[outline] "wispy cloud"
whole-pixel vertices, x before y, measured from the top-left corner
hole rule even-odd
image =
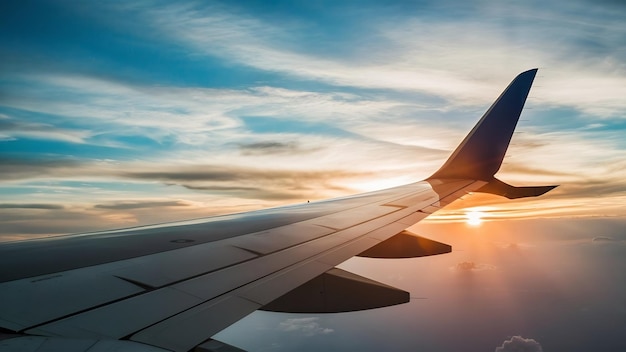
[[[539,80],[545,88],[538,91],[541,103],[554,106],[568,106],[602,116],[619,116],[625,106],[622,96],[626,95],[626,75],[619,52],[606,50],[603,61],[594,60],[601,46],[610,46],[621,40],[618,34],[626,31],[621,20],[608,9],[593,7],[591,12],[586,2],[575,2],[565,14],[560,7],[542,5],[542,14],[535,13],[534,4],[480,4],[467,10],[463,17],[435,17],[427,19],[402,16],[391,21],[376,17],[368,23],[377,39],[366,43],[367,47],[357,46],[352,51],[369,53],[356,61],[352,56],[340,57],[321,56],[303,50],[293,43],[298,42],[302,24],[296,22],[270,23],[244,12],[218,6],[173,5],[157,10],[152,9],[149,2],[135,9],[157,33],[189,47],[193,52],[235,61],[239,64],[339,86],[414,91],[447,98],[448,103],[478,105],[488,102],[498,90],[498,82],[521,70],[539,66],[546,67],[546,77]],[[526,23],[519,26],[503,26],[503,21]]]
[[[274,154],[291,153],[304,153],[307,151],[302,151],[297,142],[279,142],[263,141],[265,142],[246,143],[238,145],[243,154],[252,155]]]
[[[373,116],[379,116],[404,103],[331,92],[314,92],[258,87],[237,90],[227,89],[138,86],[121,82],[109,81],[86,76],[40,75],[36,77],[19,76],[30,83],[30,88],[21,90],[19,94],[6,94],[0,100],[3,105],[22,110],[55,115],[55,123],[78,123],[77,119],[90,118],[79,123],[102,133],[115,133],[119,135],[130,135],[142,133],[160,143],[170,136],[174,137],[176,142],[192,145],[210,145],[212,140],[227,143],[246,136],[241,118],[248,116],[267,116],[278,119],[296,119],[302,121],[332,121],[341,125],[343,119],[346,126],[358,116],[363,124]],[[22,124],[22,130],[26,127],[51,130],[48,124]],[[15,131],[19,125],[15,122],[2,120],[5,125]],[[64,93],[50,95],[51,90]],[[74,129],[73,134],[82,133]]]
[[[85,139],[92,135],[88,130],[74,130],[61,128],[57,128],[51,124],[39,123],[31,123],[11,118],[6,115],[0,115],[0,140],[12,140],[20,138],[27,138],[39,140],[55,140],[73,143],[85,143]]]
[[[119,201],[114,203],[106,204],[96,204],[93,208],[107,209],[124,210],[145,208],[166,207],[184,207],[190,205],[186,203],[181,201]]]
[[[333,329],[324,327],[320,325],[318,317],[305,317],[303,318],[291,318],[287,319],[279,324],[278,330],[286,332],[296,332],[308,337],[323,334],[329,334],[334,332]]]

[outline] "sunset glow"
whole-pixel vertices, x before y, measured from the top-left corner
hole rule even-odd
[[[410,230],[416,234],[453,246],[450,253],[422,258],[388,259],[353,258],[339,265],[412,293],[408,305],[342,315],[284,315],[265,312],[252,314],[248,330],[236,326],[223,332],[233,343],[254,351],[451,351],[480,352],[541,351],[534,339],[547,351],[625,351],[626,289],[626,158],[626,1],[370,0],[355,1],[177,0],[103,1],[31,0],[0,2],[0,188],[0,242],[131,227],[298,204],[367,192],[424,180],[437,171],[516,74],[539,68],[502,164],[494,177],[514,186],[559,186],[540,197],[515,199],[474,191],[445,206],[433,193],[431,213]],[[364,243],[378,237],[357,231]],[[310,261],[325,265],[323,257],[310,257]]]
[[[0,69],[0,151],[2,170],[0,177],[0,238],[19,238],[131,226],[282,205],[348,195],[421,180],[436,171],[514,75],[537,66],[539,72],[498,177],[516,186],[551,184],[562,185],[539,199],[511,200],[474,194],[445,208],[426,221],[467,221],[466,209],[489,205],[489,220],[574,216],[623,216],[626,211],[624,148],[626,78],[617,51],[597,56],[596,47],[586,48],[587,42],[607,49],[624,47],[610,38],[624,38],[622,12],[597,5],[581,19],[574,9],[584,7],[584,2],[567,5],[573,11],[562,15],[562,7],[541,6],[542,22],[516,17],[535,12],[532,4],[481,3],[457,9],[467,15],[449,15],[421,1],[380,7],[375,1],[361,5],[328,3],[322,6],[302,4],[284,5],[253,1],[237,7],[229,2],[180,2],[164,4],[148,0],[128,6],[112,1],[80,6],[68,2],[41,0],[36,7],[29,2],[8,2],[3,8],[1,39],[7,44]],[[506,23],[517,23],[518,36],[510,33]],[[331,13],[352,13],[348,23]],[[494,23],[483,19],[496,14],[505,18]],[[612,28],[610,37],[595,29]],[[458,36],[459,25],[471,34]],[[573,30],[570,23],[582,24]]]
[[[479,211],[471,211],[466,214],[467,219],[466,221],[468,225],[475,226],[479,226],[483,221],[482,219],[484,215],[485,214]]]

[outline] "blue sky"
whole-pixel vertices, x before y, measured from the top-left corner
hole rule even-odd
[[[480,210],[490,220],[550,218],[565,221],[584,218],[623,219],[626,214],[626,114],[626,6],[620,1],[556,1],[552,2],[461,1],[110,1],[106,2],[38,1],[1,2],[0,7],[0,220],[0,239],[5,240],[123,227],[248,210],[356,193],[420,180],[435,171],[492,102],[518,73],[538,66],[539,72],[499,177],[514,184],[561,184],[555,191],[538,199],[511,201],[481,194],[465,198],[429,219],[434,225],[463,220],[468,210]]]

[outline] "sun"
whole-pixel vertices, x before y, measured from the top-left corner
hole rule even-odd
[[[483,222],[482,218],[485,214],[479,211],[471,211],[465,214],[467,219],[466,222],[469,225],[474,226],[478,226]]]

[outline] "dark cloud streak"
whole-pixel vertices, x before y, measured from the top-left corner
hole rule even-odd
[[[244,144],[240,144],[239,147],[240,150],[243,155],[262,155],[285,154],[298,154],[311,151],[312,150],[305,150],[301,149],[298,143],[294,142],[274,142],[268,141],[266,142],[259,142]]]
[[[64,209],[64,207],[60,205],[54,204],[50,204],[28,203],[22,204],[16,203],[3,203],[5,204],[0,204],[0,209],[34,209],[51,210],[55,210]]]
[[[225,194],[242,198],[252,199],[275,200],[295,200],[304,198],[306,195],[299,192],[287,192],[278,190],[249,187],[239,187],[217,186],[197,186],[182,184],[183,187],[191,190],[206,191],[212,193]]]
[[[251,199],[280,200],[289,200],[307,198],[314,198],[314,189],[319,188],[346,192],[351,190],[332,184],[338,179],[347,179],[368,176],[370,172],[353,172],[337,170],[312,171],[290,170],[261,170],[253,168],[231,167],[198,166],[174,172],[164,171],[152,171],[130,172],[122,173],[123,177],[139,180],[157,180],[169,185],[178,185],[191,190],[197,190]]]
[[[85,174],[85,168],[91,162],[65,158],[20,158],[17,156],[0,156],[0,165],[3,165],[0,169],[0,180],[19,180],[72,175],[77,173],[81,174]]]
[[[146,208],[165,207],[184,207],[190,205],[181,201],[122,201],[109,204],[98,204],[93,207],[100,209],[121,210],[126,210]]]

